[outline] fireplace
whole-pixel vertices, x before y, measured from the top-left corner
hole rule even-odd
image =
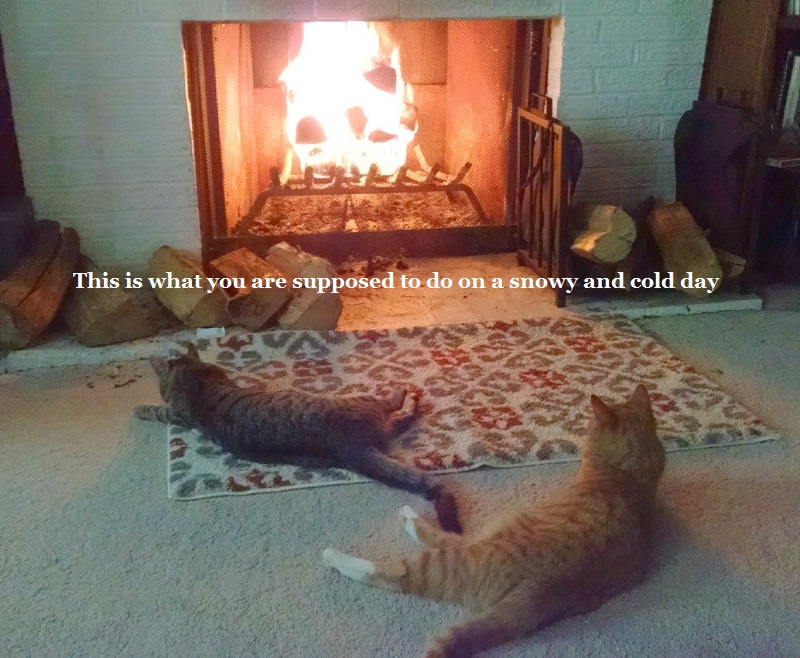
[[[703,62],[711,3],[644,0],[564,2],[560,0],[460,0],[385,0],[290,2],[283,0],[140,0],[128,4],[85,0],[54,4],[45,12],[27,0],[4,0],[0,5],[0,27],[25,185],[37,216],[53,219],[78,230],[85,253],[105,266],[142,274],[149,258],[163,243],[195,254],[208,247],[209,207],[221,203],[215,235],[235,241],[243,238],[228,235],[223,201],[202,187],[208,178],[196,170],[211,167],[189,125],[197,125],[196,104],[187,113],[186,80],[199,71],[185,66],[193,59],[185,46],[187,27],[231,21],[251,27],[287,23],[352,20],[462,23],[482,18],[486,24],[527,19],[549,23],[559,35],[549,61],[548,91],[558,101],[553,113],[582,138],[585,160],[575,200],[633,206],[650,194],[669,202],[675,195],[672,137],[678,120],[696,98]],[[479,195],[478,168],[481,159],[470,153],[452,164],[423,146],[429,165],[442,158],[442,173],[455,176],[466,160],[474,165],[462,182],[475,191],[492,225],[459,229],[473,232],[507,230],[508,194],[495,194],[505,205],[505,217]],[[373,239],[383,231],[342,233],[349,239]],[[429,230],[416,245],[435,243]],[[263,180],[255,183],[256,194],[263,189]],[[279,156],[273,166],[283,169]]]
[[[337,261],[353,256],[395,255],[428,256],[508,251],[511,247],[517,178],[517,106],[547,91],[551,20],[507,20],[351,21],[347,22],[187,22],[182,26],[204,257],[208,260],[244,244],[258,253],[283,240]]]

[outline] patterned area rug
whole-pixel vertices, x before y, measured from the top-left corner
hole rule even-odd
[[[242,386],[264,379],[276,385],[325,395],[382,394],[399,382],[417,391],[420,401],[419,420],[394,442],[392,457],[434,474],[474,469],[481,466],[502,467],[526,466],[546,462],[578,460],[589,411],[590,393],[613,400],[627,398],[637,384],[645,383],[651,394],[660,434],[668,451],[765,441],[778,436],[717,386],[626,319],[587,320],[571,318],[548,318],[533,320],[357,332],[272,331],[198,342],[201,357],[230,369]],[[339,469],[310,470],[295,466],[258,464],[231,457],[197,432],[169,426],[169,497],[187,499],[367,481],[361,477]]]

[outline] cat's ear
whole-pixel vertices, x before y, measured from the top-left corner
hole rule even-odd
[[[598,397],[596,395],[592,395],[590,399],[594,416],[599,424],[607,426],[615,426],[617,422],[617,417],[611,409]]]
[[[639,384],[629,398],[628,403],[638,409],[643,410],[652,411],[651,402],[647,389],[643,384]]]
[[[169,359],[162,357],[150,357],[149,361],[154,369],[159,378],[165,376],[169,370]]]

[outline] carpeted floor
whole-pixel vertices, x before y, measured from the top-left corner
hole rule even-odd
[[[188,503],[166,500],[163,482],[164,427],[131,419],[132,405],[152,400],[157,393],[149,366],[142,361],[113,374],[102,368],[76,368],[0,376],[0,479],[0,656],[132,656],[417,657],[427,635],[458,617],[457,609],[355,585],[322,567],[320,557],[326,545],[376,557],[415,550],[398,529],[394,513],[403,504],[419,505],[409,496],[376,484],[291,491],[275,495],[217,498]],[[492,656],[800,656],[800,447],[800,348],[800,294],[783,310],[678,317],[644,322],[676,352],[783,433],[785,441],[670,454],[660,494],[659,538],[651,577],[645,584],[589,615],[561,623]],[[543,500],[575,475],[576,464],[567,463],[532,469],[491,470],[444,476],[462,503],[465,527],[475,527],[502,507]]]

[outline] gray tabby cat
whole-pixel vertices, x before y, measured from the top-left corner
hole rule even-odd
[[[461,532],[454,497],[421,472],[395,462],[384,454],[392,435],[403,430],[416,416],[417,400],[402,387],[396,387],[387,399],[368,396],[323,397],[292,390],[270,390],[265,386],[239,387],[222,367],[201,361],[195,346],[189,343],[187,355],[172,359],[153,357],[150,361],[158,376],[163,405],[140,405],[133,410],[136,417],[196,429],[220,446],[235,455],[255,461],[345,468],[393,487],[421,495],[434,502],[441,527],[452,532]]]

